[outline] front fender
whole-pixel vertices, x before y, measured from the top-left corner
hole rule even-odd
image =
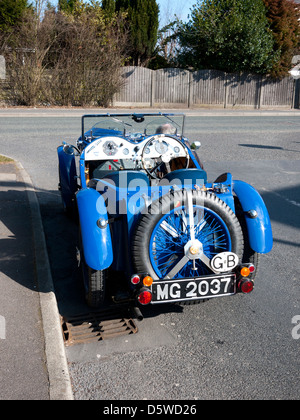
[[[76,194],[81,232],[83,251],[86,264],[94,270],[103,270],[108,268],[112,264],[113,258],[112,243],[110,229],[108,223],[108,217],[105,203],[103,198],[96,190],[89,188],[83,188]],[[105,227],[100,227],[100,223],[98,224],[99,219],[106,222]]]
[[[60,188],[63,199],[66,205],[66,207],[70,207],[75,196],[75,192],[77,191],[76,168],[75,156],[66,154],[63,150],[63,146],[62,145],[57,148],[58,159],[59,163],[59,176]]]
[[[264,254],[271,251],[273,244],[273,239],[270,218],[267,209],[263,200],[259,193],[250,185],[246,182],[234,180],[233,183],[233,190],[237,196],[241,204],[245,217],[248,233],[250,246],[255,252]],[[248,213],[251,210],[255,210],[257,214],[257,217],[251,218]]]

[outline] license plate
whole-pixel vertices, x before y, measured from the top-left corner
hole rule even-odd
[[[236,277],[233,273],[229,275],[215,275],[192,279],[165,280],[154,282],[151,287],[152,297],[152,303],[161,303],[181,301],[198,300],[216,297],[227,296],[232,295],[236,293]]]

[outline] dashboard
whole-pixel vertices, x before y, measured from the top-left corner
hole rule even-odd
[[[158,135],[150,136],[141,141],[134,143],[121,137],[109,137],[105,136],[95,140],[85,148],[85,161],[114,160],[127,159],[133,161],[139,161],[149,159],[156,159],[160,158],[164,162],[169,162],[171,159],[179,157],[185,157],[188,153],[186,148],[182,142],[170,136],[159,134]]]

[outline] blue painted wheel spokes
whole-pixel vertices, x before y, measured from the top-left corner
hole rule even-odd
[[[210,209],[195,205],[192,208],[192,214],[187,207],[183,207],[177,208],[161,218],[155,227],[152,233],[149,246],[150,258],[153,267],[159,278],[184,278],[195,277],[212,273],[209,267],[209,262],[216,254],[226,251],[231,251],[231,241],[229,232],[227,226],[217,213]],[[191,242],[191,238],[200,245],[202,257],[194,259],[187,258],[186,245]],[[188,221],[191,217],[193,221]]]

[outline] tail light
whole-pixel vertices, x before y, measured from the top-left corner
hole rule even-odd
[[[253,273],[255,270],[255,266],[253,264],[249,264],[248,267],[250,271],[250,273]]]
[[[148,287],[150,287],[152,285],[153,281],[153,279],[149,276],[147,276],[143,278],[143,284]]]
[[[141,289],[138,295],[138,300],[141,305],[146,305],[150,303],[152,299],[152,293],[147,289]]]
[[[250,275],[250,271],[249,267],[242,267],[241,271],[240,269],[240,274],[244,277],[248,277]]]
[[[245,294],[247,294],[253,291],[254,286],[254,282],[247,278],[245,278],[241,280],[238,285],[239,291],[240,291]]]
[[[136,285],[140,283],[140,276],[138,275],[133,275],[131,278],[131,283],[134,285]]]
[[[243,277],[247,277],[252,274],[255,270],[255,266],[252,264],[246,264],[244,265],[239,267],[238,273]]]

